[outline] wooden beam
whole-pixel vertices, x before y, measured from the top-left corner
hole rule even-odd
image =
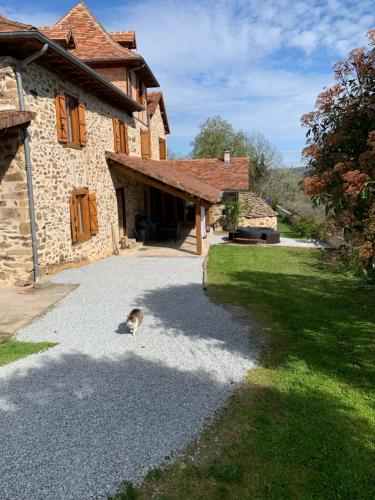
[[[145,175],[128,168],[123,165],[118,165],[111,161],[111,168],[120,174],[128,176],[133,178],[145,184],[155,187],[155,188],[187,201],[195,203],[196,199],[193,195],[189,195],[181,191],[176,188],[169,186],[158,181],[150,178]]]
[[[195,205],[195,210],[196,242],[196,254],[198,255],[202,255],[202,234],[201,221],[202,223],[201,216],[201,204],[200,200],[198,200]]]

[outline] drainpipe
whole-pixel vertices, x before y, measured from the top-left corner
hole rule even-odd
[[[33,190],[32,171],[32,164],[30,152],[30,139],[28,130],[24,127],[23,132],[23,139],[28,191],[31,228],[32,248],[35,285],[40,284],[40,275],[38,253],[36,231],[35,210]],[[21,69],[44,54],[48,48],[48,44],[45,44],[40,50],[32,54],[17,64],[15,70],[20,111],[26,111],[23,91],[23,86]]]

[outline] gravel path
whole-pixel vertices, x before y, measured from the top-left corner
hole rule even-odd
[[[123,480],[139,480],[149,468],[156,466],[172,453],[180,451],[198,434],[204,424],[225,401],[249,368],[253,366],[257,354],[251,347],[245,330],[233,322],[225,310],[210,303],[202,290],[202,258],[132,258],[112,257],[87,266],[66,271],[55,277],[55,281],[81,283],[79,287],[47,314],[19,332],[18,339],[33,341],[50,340],[60,344],[56,347],[0,368],[0,499],[84,499],[105,498],[108,492],[115,492]],[[144,322],[136,338],[124,333],[124,320],[132,307],[141,307],[145,313]]]

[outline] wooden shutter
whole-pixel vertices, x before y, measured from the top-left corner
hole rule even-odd
[[[166,160],[167,158],[166,144],[166,140],[162,138],[160,138],[159,141],[159,156],[160,160]]]
[[[125,154],[128,155],[129,153],[128,133],[128,127],[126,123],[124,125],[124,132],[125,150]]]
[[[65,95],[63,94],[56,94],[55,101],[56,113],[56,117],[57,131],[58,141],[62,143],[68,143],[67,124],[67,115]]]
[[[99,231],[98,225],[97,208],[96,198],[96,194],[90,192],[89,197],[89,207],[90,225],[90,229],[91,235],[97,235]]]
[[[120,126],[119,121],[117,118],[113,118],[113,123],[114,143],[114,148],[116,153],[118,153],[121,151],[120,136]]]
[[[141,130],[141,155],[143,159],[150,159],[151,157],[151,146],[150,135],[149,131],[145,130]]]
[[[74,195],[73,194],[70,198],[70,214],[71,230],[71,234],[72,242],[73,244],[77,242],[78,240],[77,219],[76,210],[76,199]]]
[[[87,130],[86,126],[85,109],[85,105],[81,103],[80,102],[78,107],[79,125],[79,141],[81,146],[85,146],[87,143]]]

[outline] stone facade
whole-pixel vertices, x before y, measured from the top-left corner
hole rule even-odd
[[[41,270],[68,262],[95,259],[113,254],[113,234],[118,234],[118,220],[116,194],[116,187],[125,187],[127,218],[130,238],[134,236],[134,218],[143,206],[143,185],[111,172],[105,158],[105,151],[114,149],[112,116],[128,123],[129,155],[140,156],[140,130],[142,123],[72,83],[61,78],[45,68],[33,63],[23,70],[23,78],[26,109],[36,112],[36,117],[29,126],[31,156],[33,168],[33,180],[39,259]],[[31,249],[27,189],[22,142],[18,131],[1,138],[0,161],[0,222],[2,231],[0,241],[2,256],[0,270],[0,282],[24,284],[30,280]],[[70,148],[58,142],[56,128],[55,90],[60,87],[86,104],[87,146],[80,148]],[[84,243],[72,246],[71,235],[69,199],[74,188],[88,187],[89,191],[96,194],[97,201],[99,233]],[[18,98],[14,73],[9,60],[4,58],[0,62],[3,79],[0,89],[0,106],[4,109],[18,109]],[[6,271],[13,268],[15,272]]]
[[[151,150],[152,158],[158,160],[160,159],[159,142],[159,138],[166,140],[166,137],[164,125],[159,105],[158,105],[150,120],[151,140]]]
[[[238,198],[241,204],[241,215],[239,219],[238,226],[253,227],[268,227],[273,229],[277,229],[277,213],[270,207],[259,197],[252,193],[248,192],[238,193]],[[224,199],[222,204],[215,204],[210,209],[210,222],[214,229],[218,231],[226,230],[227,226],[227,219],[225,213],[225,203],[237,196],[230,193],[224,193]]]
[[[12,283],[22,286],[31,283],[33,279],[33,270],[30,225],[30,218],[23,145],[21,131],[16,129],[0,134],[0,283]]]

